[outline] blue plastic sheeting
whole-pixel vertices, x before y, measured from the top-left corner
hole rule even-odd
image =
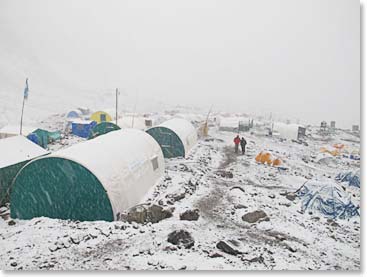
[[[38,136],[34,133],[32,133],[28,135],[27,138],[31,141],[36,144],[39,144]]]
[[[333,218],[346,219],[350,218],[354,216],[359,216],[359,207],[354,205],[351,201],[350,197],[338,184],[330,182],[329,183],[321,182],[317,182],[308,182],[303,185],[297,193],[298,196],[302,198],[302,211],[312,213],[319,213],[329,218]]]
[[[98,124],[94,121],[90,121],[92,122],[87,122],[83,123],[79,122],[72,122],[72,134],[84,138],[88,138],[90,134],[92,128]]]
[[[352,172],[353,171],[348,172],[340,173],[334,178],[338,181],[347,183],[351,186],[360,187],[360,170],[359,170]]]

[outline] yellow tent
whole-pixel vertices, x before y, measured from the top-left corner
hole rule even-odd
[[[108,122],[112,121],[112,117],[107,113],[103,111],[97,111],[92,114],[90,118],[91,121],[96,121],[97,123],[98,124],[102,122]]]
[[[272,155],[268,152],[260,152],[255,158],[256,162],[260,163],[265,164],[265,163],[269,165],[278,166],[282,164],[282,162],[279,158],[273,159]]]

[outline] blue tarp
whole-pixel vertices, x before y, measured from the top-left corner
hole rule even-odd
[[[94,121],[90,121],[92,122],[72,122],[72,134],[84,138],[88,138],[90,134],[92,128],[98,124]]]
[[[353,171],[348,172],[340,173],[334,178],[338,181],[347,183],[351,186],[360,187],[360,170],[359,170],[352,172]]]
[[[297,197],[298,196],[302,198],[302,211],[305,212],[320,213],[326,217],[332,218],[336,218],[345,219],[350,218],[354,216],[359,216],[359,207],[352,203],[350,197],[338,184],[330,182],[326,183],[324,182],[320,182],[310,181],[303,185],[297,193]]]

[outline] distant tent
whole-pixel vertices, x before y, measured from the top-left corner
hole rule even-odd
[[[77,110],[71,110],[73,111],[69,111],[66,116],[69,120],[70,119],[80,118],[82,114],[81,111]]]
[[[20,126],[18,125],[7,125],[0,129],[0,139],[16,136],[18,136],[20,133]],[[22,128],[22,135],[25,136],[29,135],[31,132],[37,129],[36,127],[24,126]]]
[[[37,129],[34,131],[26,137],[35,143],[46,149],[48,147],[48,143],[58,140],[61,138],[61,133],[60,131],[50,132],[46,130],[42,129]]]
[[[127,129],[129,130],[117,130],[91,140],[80,143],[28,163],[19,173],[14,181],[13,188],[11,194],[11,218],[29,219],[43,216],[53,218],[87,221],[100,220],[111,221],[120,219],[122,213],[141,202],[148,191],[164,174],[164,161],[162,152],[159,146],[153,138],[144,132],[139,130]]]
[[[275,133],[278,133],[279,137],[284,139],[293,140],[299,140],[306,136],[306,128],[300,125],[296,124],[287,124],[280,122],[276,122],[272,124],[272,134],[275,135]]]
[[[146,118],[139,116],[133,116],[127,115],[129,116],[122,116],[122,117],[118,119],[118,123],[119,127],[123,128],[130,128],[142,130],[146,130],[149,126],[148,127],[147,123],[152,125],[152,122],[148,122]]]
[[[108,122],[112,121],[112,117],[106,112],[102,111],[99,111],[95,112],[91,115],[90,120],[97,122],[97,124],[103,122]]]
[[[94,121],[78,120],[72,122],[72,134],[84,138],[88,138],[92,129],[93,128],[98,124]]]
[[[115,124],[111,122],[101,122],[93,127],[90,132],[89,137],[88,139],[92,139],[104,134],[111,132],[111,131],[120,130],[121,128]]]
[[[197,141],[197,133],[193,125],[188,121],[184,119],[175,118],[167,121],[146,131],[149,134],[158,142],[162,149],[165,158],[182,157],[187,157],[190,151]]]
[[[0,204],[1,205],[8,201],[8,191],[14,178],[21,168],[30,160],[43,155],[47,154],[48,152],[30,141],[22,136],[15,136],[0,140]]]

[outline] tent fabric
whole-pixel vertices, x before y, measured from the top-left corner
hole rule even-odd
[[[72,134],[84,138],[88,138],[92,129],[93,128],[98,124],[94,121],[86,121],[78,120],[80,121],[76,121],[72,122]]]
[[[79,220],[104,220],[109,221],[118,219],[121,213],[140,202],[150,188],[164,175],[164,160],[162,152],[156,141],[143,131],[131,129],[126,130],[118,130],[72,146],[31,162],[24,167],[15,179],[11,199],[11,215],[18,218],[32,218],[38,216],[46,216],[57,218]]]
[[[271,155],[271,153],[265,151],[261,151],[255,158],[256,162],[260,163],[265,164],[265,163],[269,165],[278,166],[282,165],[282,163],[281,159],[277,158],[273,159],[275,158]]]
[[[360,170],[355,170],[357,171],[352,171],[340,173],[335,178],[337,181],[344,182],[348,183],[350,186],[358,187],[359,189],[360,185]]]
[[[112,117],[106,112],[102,111],[97,111],[92,114],[90,118],[91,121],[95,121],[97,124],[103,122],[110,122],[112,121]]]
[[[48,152],[30,141],[22,136],[15,136],[0,140],[0,151],[1,155],[0,164],[0,205],[1,205],[8,201],[8,191],[14,178],[21,168],[30,160],[43,155],[46,155]]]
[[[274,122],[272,127],[273,135],[275,131],[276,132],[279,133],[280,138],[291,140],[298,140],[304,135],[305,131],[303,126],[296,124],[287,124],[280,122]]]
[[[0,139],[6,138],[9,137],[18,136],[20,133],[20,126],[18,125],[7,125],[0,129]],[[38,128],[30,126],[23,126],[22,129],[22,135],[26,136],[31,133]]]
[[[106,134],[112,131],[120,130],[121,128],[115,124],[111,122],[101,122],[93,127],[90,132],[88,139],[92,139],[104,134]]]
[[[333,218],[347,219],[355,216],[359,216],[359,207],[355,206],[351,201],[350,197],[338,184],[331,182],[325,182],[309,181],[302,186],[296,194],[302,199],[302,211],[312,213],[320,213],[326,217]]]
[[[73,111],[69,111],[66,116],[68,118],[80,118],[82,114],[81,111],[77,110],[71,110]]]
[[[182,157],[187,157],[190,151],[197,142],[197,133],[195,127],[188,121],[184,119],[176,118],[164,122],[161,124],[152,128],[148,129],[147,132],[149,134],[158,142],[162,149],[165,158]]]
[[[59,131],[50,132],[46,130],[41,129],[37,129],[27,136],[28,139],[46,149],[47,149],[49,143],[53,141],[55,141],[61,138],[61,132]]]
[[[118,126],[124,129],[125,128],[130,128],[142,130],[146,130],[147,128],[146,122],[147,118],[141,117],[135,116],[137,117],[129,116],[122,116],[122,117],[118,119]]]

